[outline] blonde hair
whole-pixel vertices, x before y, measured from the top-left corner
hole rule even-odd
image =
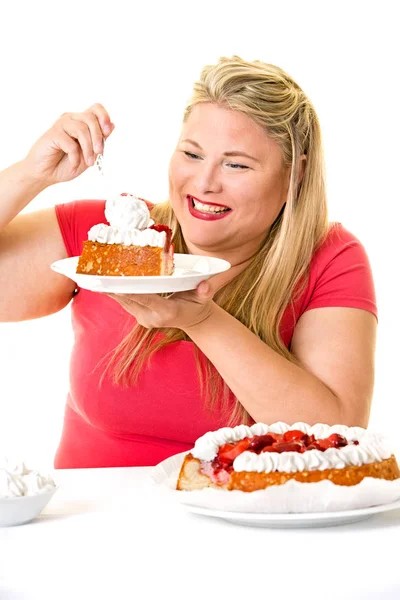
[[[193,93],[184,114],[184,122],[189,116],[194,106],[208,101],[245,114],[265,129],[266,134],[279,143],[285,164],[292,168],[286,204],[266,235],[265,241],[248,267],[217,293],[213,301],[237,319],[275,351],[293,363],[297,361],[282,341],[278,330],[284,310],[293,303],[306,284],[309,266],[314,252],[327,234],[328,226],[323,152],[319,122],[312,104],[299,86],[281,68],[259,61],[247,62],[236,56],[221,59],[216,65],[206,66],[201,73],[200,80],[194,84]],[[135,383],[143,366],[157,350],[172,342],[190,339],[179,329],[147,329],[137,324],[116,348],[108,366],[112,371],[114,383],[121,385],[131,385]],[[195,347],[199,378],[205,403],[212,409],[219,401],[222,411],[228,407],[229,390],[217,371],[207,359],[200,360],[200,351]],[[168,224],[173,231],[175,251],[181,253],[187,252],[181,229],[168,201],[153,207],[152,218],[157,222]],[[250,417],[238,400],[226,423],[250,422]],[[305,170],[300,184],[300,164],[306,154]]]

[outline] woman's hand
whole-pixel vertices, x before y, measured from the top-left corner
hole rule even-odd
[[[33,146],[23,162],[26,173],[33,181],[38,181],[46,186],[71,180],[83,173],[88,167],[93,165],[97,154],[102,153],[104,141],[113,131],[114,127],[106,110],[101,104],[95,104],[87,110],[81,113],[64,113],[54,124]]]
[[[168,327],[180,329],[188,333],[192,327],[206,320],[211,314],[214,304],[212,300],[213,292],[211,284],[207,281],[202,281],[196,290],[185,292],[173,293],[167,298],[154,294],[106,294],[114,299],[128,312],[133,315],[139,324],[147,328],[163,328]]]

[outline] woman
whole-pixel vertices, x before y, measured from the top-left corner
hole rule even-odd
[[[36,143],[25,158],[1,174],[0,241],[0,274],[3,292],[0,319],[8,321],[36,318],[58,311],[71,302],[75,341],[71,361],[71,386],[66,407],[63,432],[54,465],[59,468],[149,465],[190,447],[199,435],[227,424],[258,421],[320,422],[367,426],[373,389],[376,310],[373,284],[367,256],[359,241],[339,224],[328,225],[322,150],[319,125],[313,106],[298,85],[279,68],[257,61],[251,63],[233,56],[203,70],[185,114],[181,133],[169,170],[170,200],[152,208],[152,219],[172,226],[176,251],[225,258],[233,268],[199,285],[197,291],[173,294],[170,298],[154,295],[109,296],[75,289],[75,283],[49,270],[52,261],[78,255],[91,226],[104,220],[104,201],[75,201],[37,212],[16,216],[40,191],[55,183],[74,179],[92,165],[114,127],[105,108],[98,104],[83,113],[66,113]]]

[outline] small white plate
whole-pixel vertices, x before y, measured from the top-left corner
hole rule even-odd
[[[58,488],[54,487],[53,489],[45,491],[32,495],[7,498],[0,498],[0,527],[5,527],[19,525],[30,522],[40,514],[46,506]]]
[[[55,271],[75,281],[79,287],[92,291],[116,293],[166,293],[184,291],[195,289],[200,282],[227,270],[231,267],[230,262],[217,258],[204,256],[180,254],[174,254],[175,270],[172,276],[100,276],[75,273],[79,257],[72,257],[54,262],[50,267]]]
[[[322,527],[348,524],[358,522],[369,518],[376,514],[385,512],[400,508],[400,500],[387,504],[345,511],[328,512],[320,513],[289,513],[285,514],[273,513],[246,513],[215,510],[189,505],[182,505],[188,512],[222,519],[235,524],[256,527],[279,528],[299,528]]]

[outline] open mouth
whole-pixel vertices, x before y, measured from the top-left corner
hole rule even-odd
[[[190,213],[194,216],[198,218],[202,218],[208,220],[213,220],[218,219],[224,217],[233,210],[225,206],[214,203],[204,203],[199,200],[191,195],[187,195],[187,199]]]

